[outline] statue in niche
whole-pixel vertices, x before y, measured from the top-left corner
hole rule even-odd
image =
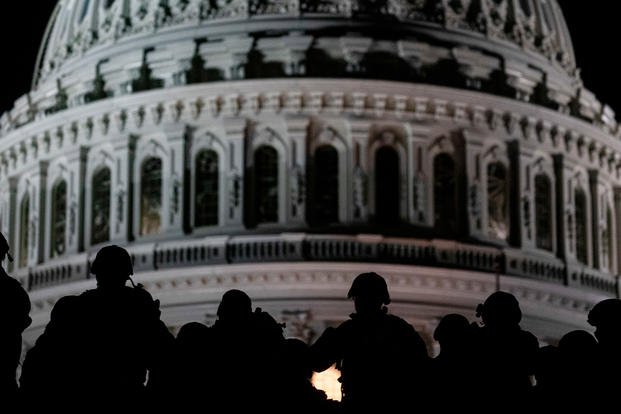
[[[303,205],[305,197],[305,176],[300,166],[296,164],[297,165],[293,166],[290,172],[291,182],[291,200],[292,216],[298,216],[299,211],[299,207]]]
[[[523,225],[526,230],[528,239],[532,239],[531,225],[530,202],[529,195],[527,194],[523,196],[522,201],[522,205],[524,221]]]
[[[469,186],[468,193],[468,197],[470,213],[476,224],[477,229],[480,229],[481,214],[480,201],[480,195],[479,184],[480,183],[476,182]]]
[[[175,175],[173,175],[172,180],[171,188],[172,186],[171,197],[171,205],[170,220],[170,224],[174,224],[174,216],[179,212],[180,198],[181,184],[179,178]]]
[[[567,229],[567,240],[570,251],[573,250],[574,240],[574,223],[573,216],[572,212],[568,209],[566,213],[567,226],[566,231]]]
[[[416,220],[420,222],[424,222],[425,218],[425,203],[426,201],[424,176],[420,173],[413,176],[413,208],[416,213]]]
[[[124,220],[124,203],[125,191],[121,186],[117,191],[116,198],[117,198],[116,213],[116,231],[118,234],[121,230],[121,226]]]
[[[363,211],[366,211],[367,205],[367,187],[368,179],[367,175],[360,166],[357,166],[354,172],[353,185],[354,217],[358,218],[362,218]]]
[[[229,205],[231,206],[238,207],[240,204],[242,184],[242,178],[239,173],[234,169],[229,176],[229,184],[230,182],[229,191]]]

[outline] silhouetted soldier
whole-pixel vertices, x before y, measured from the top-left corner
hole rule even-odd
[[[212,359],[206,385],[212,396],[209,401],[212,408],[234,412],[249,410],[261,411],[271,409],[279,404],[275,401],[280,397],[276,385],[278,378],[278,354],[284,340],[281,326],[268,314],[257,308],[253,313],[251,301],[246,293],[236,289],[225,292],[217,311],[218,318],[215,323],[209,330],[206,352]]]
[[[561,385],[561,360],[558,348],[551,345],[547,345],[538,349],[535,360],[535,369],[534,373],[536,380],[536,385],[533,390],[533,402],[538,408],[545,412],[552,412],[559,411],[559,404],[562,398],[563,391]]]
[[[207,352],[210,348],[209,338],[210,330],[206,325],[196,322],[191,322],[182,326],[177,335],[175,342],[175,369],[174,378],[169,379],[170,388],[167,392],[172,395],[187,396],[175,404],[175,411],[185,413],[204,411],[206,405],[205,398],[198,398],[203,395],[211,402],[207,405],[212,405],[213,399],[212,392],[208,378],[214,374],[212,361],[220,357]]]
[[[432,368],[430,378],[432,383],[431,392],[434,409],[439,412],[448,412],[457,410],[468,412],[472,405],[472,396],[477,392],[473,385],[473,350],[472,345],[474,329],[463,315],[456,314],[448,314],[442,318],[434,332],[434,339],[440,343],[440,353],[432,362]]]
[[[26,292],[19,282],[8,275],[0,265],[0,395],[2,395],[0,406],[6,404],[8,399],[14,397],[17,390],[16,373],[21,354],[22,344],[22,332],[30,325],[31,321],[29,314],[31,306],[29,298]],[[0,233],[0,263],[7,258],[12,263],[13,259],[9,252],[9,245],[4,236]]]
[[[597,351],[597,358],[595,382],[597,391],[596,395],[593,395],[592,401],[597,408],[607,408],[616,405],[618,400],[618,394],[621,387],[621,378],[618,374],[621,370],[621,318],[621,300],[617,299],[606,299],[595,305],[588,314],[588,322],[596,328],[595,333],[598,342]]]
[[[417,387],[422,386],[428,359],[425,343],[413,327],[401,318],[387,313],[387,308],[383,306],[391,303],[385,279],[376,273],[365,273],[356,277],[348,294],[348,298],[353,298],[356,313],[350,315],[350,319],[336,328],[327,328],[311,348],[315,371],[322,371],[336,363],[342,374],[341,378],[344,408],[351,412],[369,412],[375,410],[379,412],[396,412],[417,401],[412,396],[417,392],[423,392]]]
[[[24,365],[21,382],[28,398],[41,400],[42,396],[48,399],[47,405],[72,411],[82,408],[86,411],[105,408],[128,409],[141,407],[145,402],[147,372],[150,386],[157,388],[159,381],[163,382],[168,354],[172,349],[174,339],[160,319],[159,301],[154,301],[150,294],[140,285],[133,287],[125,286],[133,272],[131,259],[127,251],[117,246],[106,246],[99,251],[91,267],[91,272],[96,275],[97,288],[86,291],[78,296],[69,296],[61,298],[54,307],[49,323],[33,349],[28,352]]]
[[[517,299],[510,293],[499,291],[492,294],[481,304],[477,308],[477,316],[481,317],[484,326],[475,331],[474,342],[477,364],[478,384],[480,391],[484,396],[481,402],[485,410],[512,409],[518,410],[528,406],[528,400],[531,396],[532,387],[531,378],[534,374],[536,357],[538,349],[538,341],[534,335],[521,329],[519,325],[522,315]],[[501,403],[505,406],[497,407],[496,403]]]
[[[596,374],[597,356],[597,341],[591,334],[583,330],[574,330],[564,335],[559,342],[558,346],[559,362],[557,396],[557,401],[560,401],[566,410],[581,406],[584,407],[589,406],[594,394],[598,392],[593,380]]]

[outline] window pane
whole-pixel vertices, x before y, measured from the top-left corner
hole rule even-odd
[[[583,190],[577,189],[575,192],[575,210],[576,218],[575,222],[576,228],[576,256],[578,261],[584,264],[588,264],[587,224],[587,213],[586,196]]]
[[[393,224],[398,222],[400,218],[400,172],[399,157],[395,149],[389,146],[383,146],[375,153],[375,201],[376,219],[379,224]]]
[[[495,238],[503,240],[507,239],[509,231],[509,204],[508,199],[509,195],[507,170],[503,164],[499,162],[489,163],[487,170],[487,185],[488,207],[488,230],[490,235]]]
[[[256,202],[255,206],[256,212],[256,220],[257,224],[274,222],[278,222],[278,156],[277,152],[274,148],[267,146],[261,146],[255,151],[254,158],[255,174],[254,178],[255,182],[255,192]]]
[[[140,235],[145,235],[156,234],[160,232],[161,224],[162,190],[162,161],[158,158],[149,158],[143,162],[141,173],[141,185],[140,210],[141,214],[140,231]]]
[[[195,186],[195,227],[218,225],[219,193],[218,156],[216,152],[211,150],[200,151],[196,157]]]
[[[91,223],[91,244],[96,244],[105,242],[109,240],[110,228],[110,212],[111,190],[111,174],[109,168],[103,168],[93,175],[92,182],[92,200]]]
[[[437,231],[444,234],[453,234],[456,230],[456,188],[455,165],[451,156],[444,153],[436,156],[434,160],[434,220]]]
[[[314,196],[314,204],[311,212],[314,217],[316,223],[323,224],[338,222],[339,218],[339,177],[338,154],[334,147],[328,145],[324,145],[317,148],[314,155],[314,180],[313,184]]]
[[[551,184],[549,179],[546,175],[540,174],[535,177],[535,229],[536,247],[541,249],[552,250],[552,218],[551,203],[552,201]]]
[[[59,182],[53,187],[52,192],[51,221],[51,229],[50,233],[51,239],[51,257],[55,257],[64,254],[66,246],[65,241],[67,210],[67,186],[65,180]]]

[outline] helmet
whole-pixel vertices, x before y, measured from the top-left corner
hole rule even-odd
[[[220,319],[237,321],[242,320],[248,320],[252,313],[252,306],[250,297],[243,291],[235,289],[232,289],[225,292],[219,305],[217,311],[217,315]]]
[[[458,314],[447,314],[442,318],[434,331],[433,338],[440,343],[462,339],[470,328],[469,320],[465,316]]]
[[[369,272],[367,273],[362,273],[355,278],[347,295],[348,298],[363,297],[375,297],[381,300],[383,304],[388,305],[391,301],[389,296],[387,284],[384,278],[375,272]]]
[[[515,325],[520,323],[522,317],[522,313],[518,301],[515,296],[507,292],[501,291],[497,291],[492,294],[486,299],[484,303],[477,306],[476,313],[477,317],[482,317],[484,324],[489,325]]]
[[[596,304],[590,311],[588,315],[588,323],[593,326],[598,327],[602,325],[621,325],[621,299],[606,299]]]
[[[125,249],[115,245],[111,245],[102,248],[97,254],[96,257],[91,266],[90,272],[96,276],[99,283],[101,277],[112,278],[120,282],[126,282],[133,273],[133,267],[132,260],[129,254]]]
[[[0,233],[0,257],[2,257],[5,253],[7,256],[8,260],[12,262],[13,261],[13,257],[11,256],[9,252],[10,248],[8,242],[2,233]]]

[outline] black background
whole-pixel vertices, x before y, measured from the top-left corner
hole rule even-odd
[[[573,40],[575,52],[585,85],[603,102],[609,104],[621,119],[621,79],[621,73],[616,62],[619,47],[616,43],[621,37],[621,25],[613,7],[614,2],[602,0],[593,0],[588,2],[572,0],[560,0]],[[49,18],[57,0],[23,0],[19,1],[9,0],[2,3],[0,31],[3,43],[1,68],[0,113],[11,108],[15,100],[29,90],[39,46]]]

